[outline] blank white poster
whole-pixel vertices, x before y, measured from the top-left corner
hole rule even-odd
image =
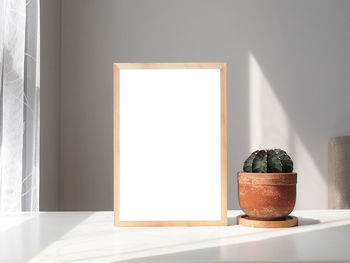
[[[220,129],[221,125],[220,112],[220,69],[120,69],[120,221],[158,221],[181,220],[221,220],[221,162],[220,149],[221,142]]]

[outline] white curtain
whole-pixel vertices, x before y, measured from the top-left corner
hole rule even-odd
[[[40,56],[39,0],[0,0],[0,143],[1,147],[0,156],[0,212],[39,211],[39,148],[40,106],[39,102],[40,88],[40,64],[39,60]]]

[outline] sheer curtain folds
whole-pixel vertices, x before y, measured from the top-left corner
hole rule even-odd
[[[1,147],[0,156],[0,212],[39,211],[39,174],[40,114],[40,61],[40,55],[39,0],[0,0],[0,143]]]

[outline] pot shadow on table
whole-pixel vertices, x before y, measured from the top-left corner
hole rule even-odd
[[[319,224],[320,222],[321,221],[316,219],[310,218],[298,217],[298,226],[306,226],[310,225]]]

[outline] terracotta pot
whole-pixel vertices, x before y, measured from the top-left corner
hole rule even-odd
[[[290,214],[294,208],[296,199],[296,193],[297,173],[252,173],[238,172],[237,176],[238,184],[238,189],[239,203],[241,208],[251,219],[262,220],[280,220]]]

